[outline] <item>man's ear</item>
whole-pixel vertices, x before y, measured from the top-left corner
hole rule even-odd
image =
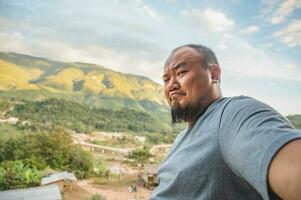
[[[219,65],[217,64],[215,64],[210,67],[211,78],[213,83],[218,83],[220,79],[221,74],[221,70]]]

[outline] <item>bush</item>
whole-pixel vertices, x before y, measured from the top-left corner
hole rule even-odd
[[[101,163],[97,163],[96,165],[97,169],[95,172],[95,175],[99,177],[109,177],[110,173],[110,171],[107,167],[107,166],[100,162]]]
[[[99,194],[95,194],[88,200],[105,200],[107,199],[103,196]]]
[[[92,155],[89,152],[82,150],[83,149],[79,146],[74,146],[76,147],[71,148],[68,154],[68,169],[71,171],[75,172],[75,174],[79,179],[85,178],[93,173],[93,159]]]
[[[128,159],[132,159],[133,160],[137,163],[145,163],[151,156],[151,154],[149,152],[149,148],[148,148],[145,146],[143,146],[143,149],[137,149],[129,153],[127,156]]]
[[[35,186],[39,185],[41,179],[41,175],[40,173],[35,166],[30,166],[25,164],[21,161],[7,161],[0,164],[0,190],[4,190],[20,188]]]
[[[48,167],[58,170],[67,170],[75,173],[76,176],[81,179],[86,177],[93,172],[93,158],[90,152],[85,151],[79,146],[74,145],[72,142],[71,136],[63,130],[57,130],[55,131],[47,132],[46,131],[21,135],[19,137],[8,140],[0,140],[0,163],[6,161],[14,161],[19,160],[27,166],[35,166],[38,170],[42,170]]]

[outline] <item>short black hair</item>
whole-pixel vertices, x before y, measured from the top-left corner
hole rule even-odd
[[[171,58],[174,53],[182,48],[183,48],[187,47],[192,48],[199,52],[203,59],[203,63],[206,68],[210,68],[211,66],[215,64],[219,64],[216,56],[214,52],[209,47],[199,44],[187,44],[178,47],[174,49],[169,57],[166,62],[166,65],[170,60]]]

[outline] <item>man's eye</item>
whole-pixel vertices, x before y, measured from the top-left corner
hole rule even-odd
[[[179,71],[177,74],[178,76],[181,75],[185,74],[187,71]]]
[[[165,83],[168,83],[170,79],[168,77],[167,79],[163,79],[164,84]]]

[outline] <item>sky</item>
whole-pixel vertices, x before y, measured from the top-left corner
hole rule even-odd
[[[0,51],[22,53],[67,62],[79,61],[98,64],[117,71],[145,76],[162,85],[163,65],[170,52],[178,46],[186,44],[202,44],[211,48],[216,54],[222,70],[221,83],[223,96],[233,96],[242,95],[251,96],[270,105],[283,114],[301,114],[301,0],[229,0],[225,1],[209,0],[102,0],[0,0]]]

